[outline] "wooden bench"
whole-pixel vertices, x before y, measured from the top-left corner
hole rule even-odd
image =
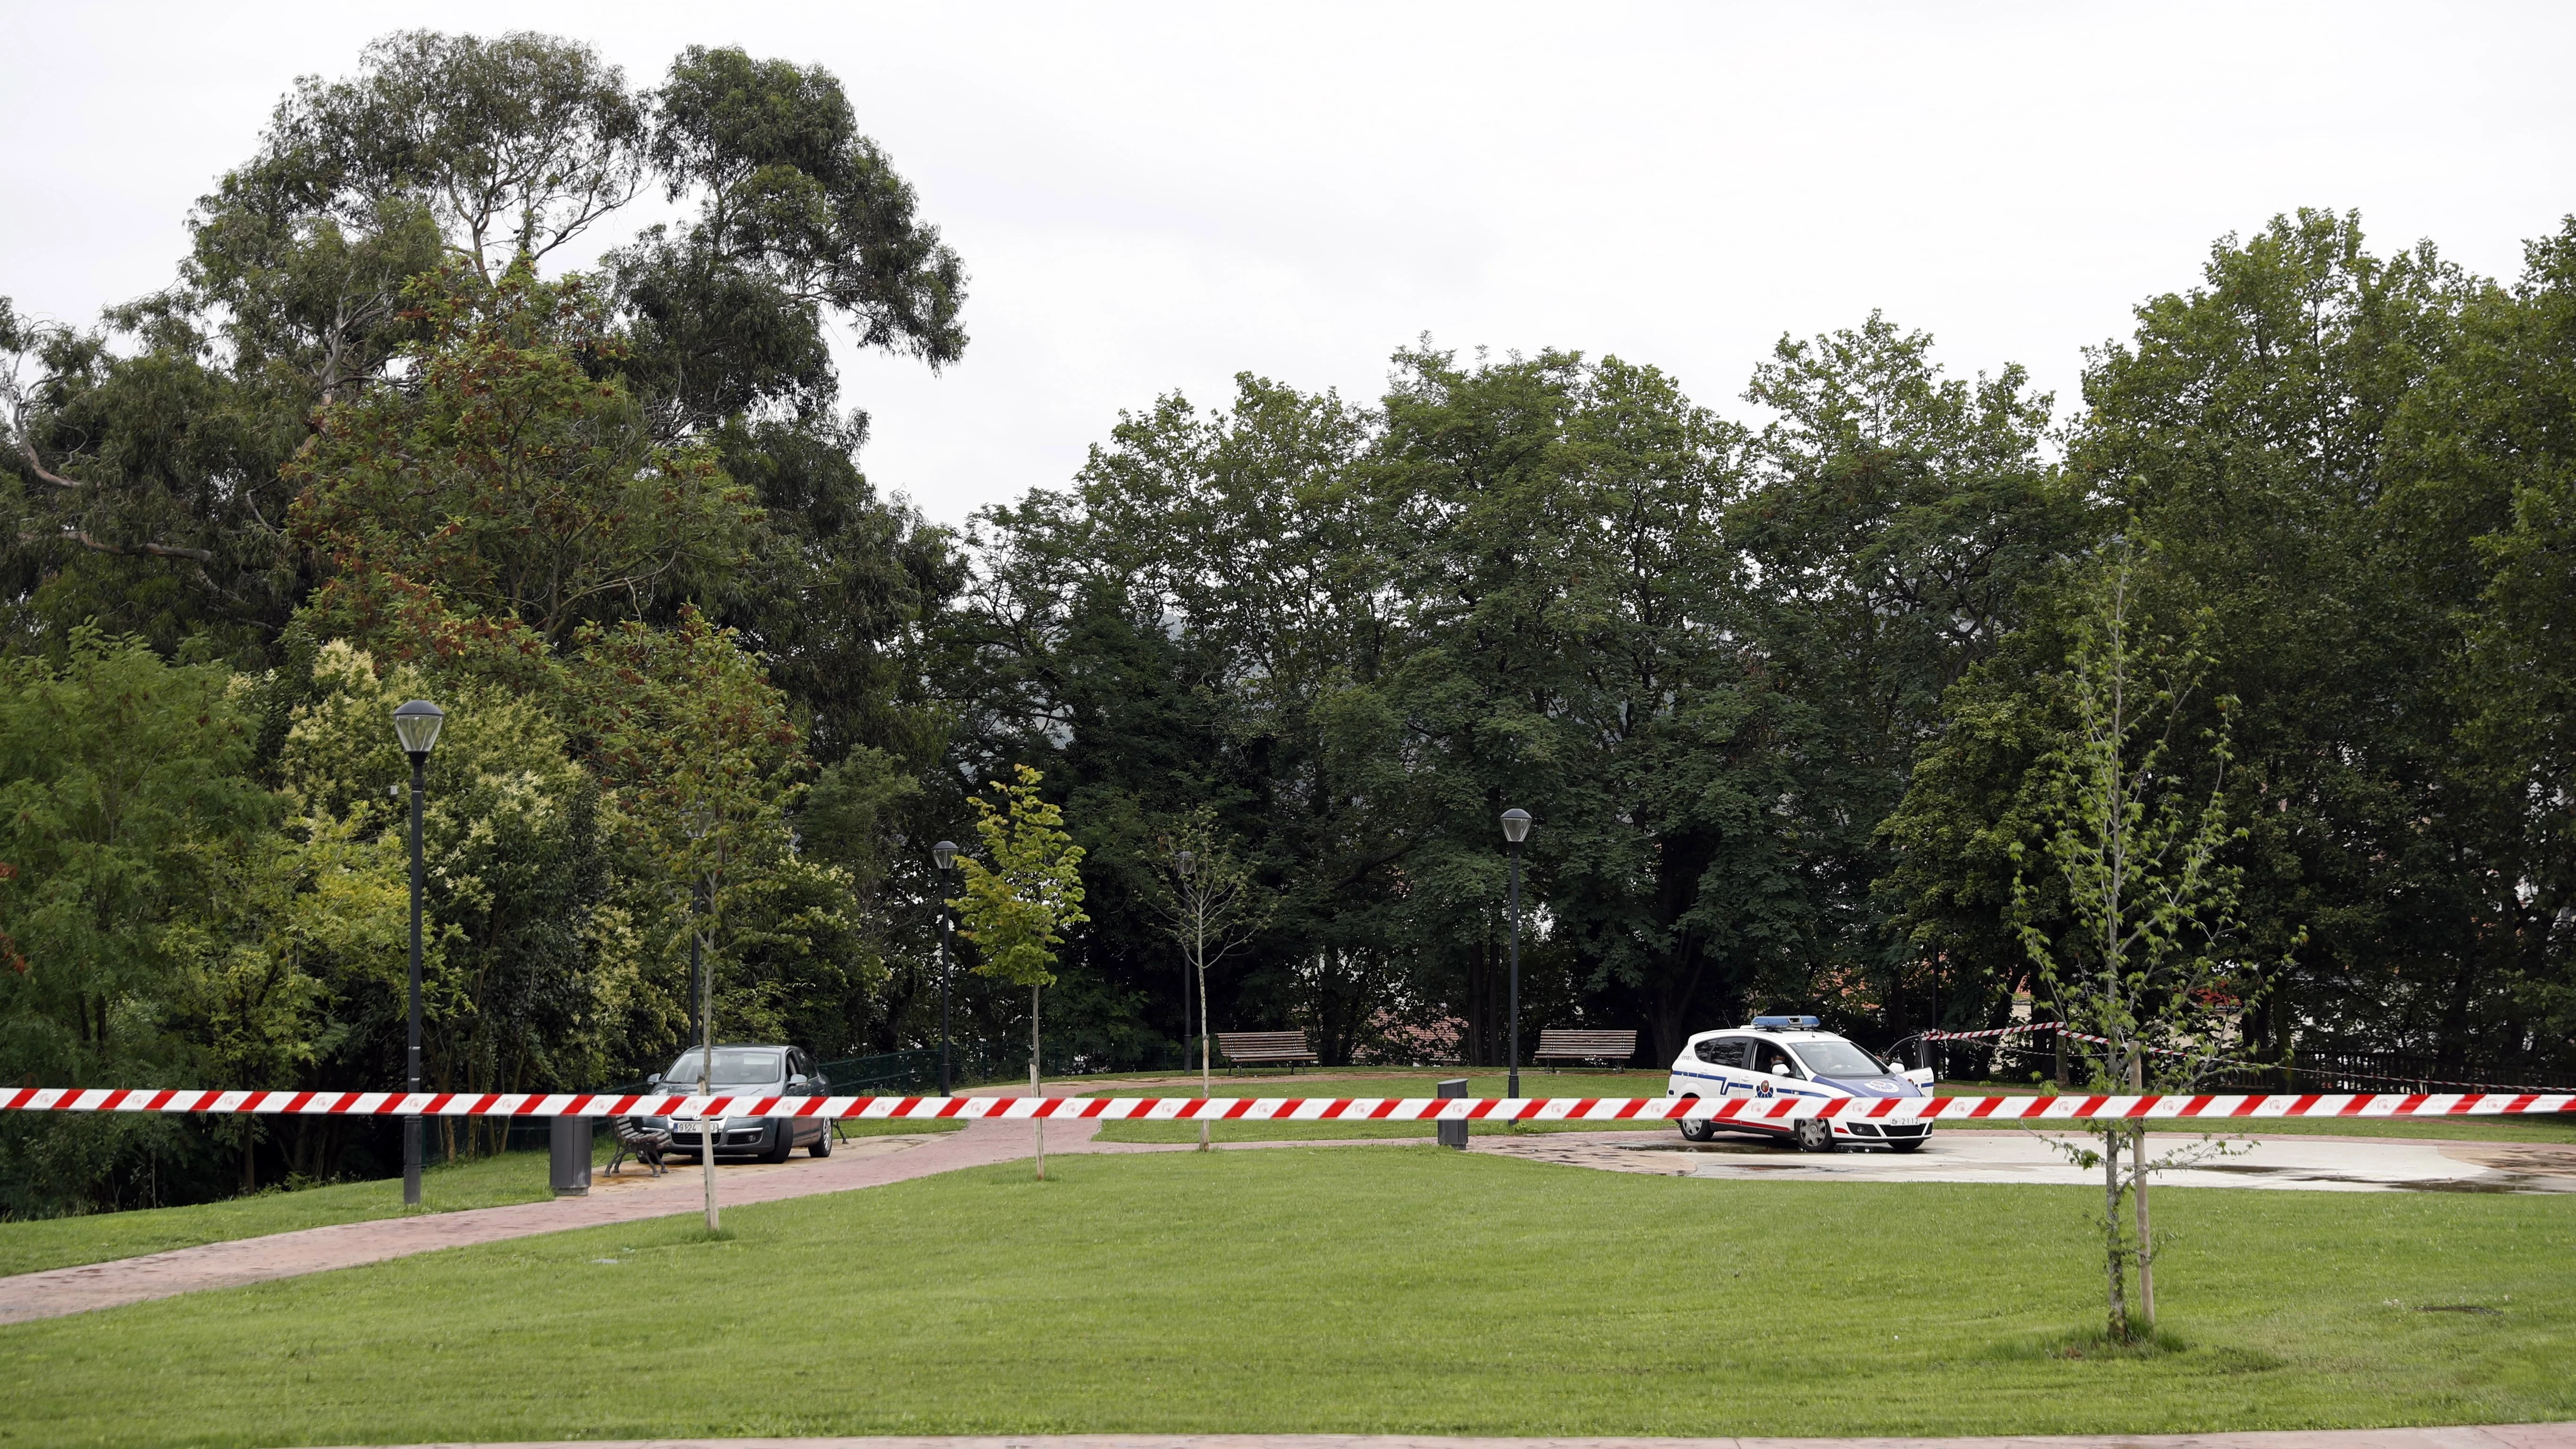
[[[648,1169],[648,1175],[659,1177],[667,1170],[662,1163],[662,1155],[672,1144],[669,1132],[648,1130],[635,1118],[616,1117],[609,1120],[616,1147],[605,1170],[605,1175],[617,1175],[621,1161],[631,1155]]]
[[[1558,1061],[1606,1061],[1616,1070],[1623,1069],[1635,1056],[1638,1037],[1637,1031],[1550,1028],[1542,1030],[1538,1046],[1532,1057],[1533,1062]]]
[[[1301,1030],[1215,1033],[1218,1049],[1227,1058],[1231,1070],[1243,1066],[1282,1064],[1289,1066],[1292,1073],[1296,1064],[1316,1064],[1319,1059],[1308,1043],[1305,1032]]]

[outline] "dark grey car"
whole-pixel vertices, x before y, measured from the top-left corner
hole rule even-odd
[[[796,1047],[773,1044],[721,1044],[714,1049],[710,1089],[716,1095],[796,1097],[825,1095],[827,1090],[807,1053]],[[782,1163],[801,1145],[817,1158],[830,1156],[834,1139],[830,1120],[728,1116],[718,1126],[714,1148],[717,1159],[737,1156]],[[696,1159],[704,1144],[704,1134],[694,1118],[643,1118],[647,1128],[671,1132],[670,1153]],[[702,1068],[697,1049],[687,1050],[656,1080],[662,1091],[696,1093]]]

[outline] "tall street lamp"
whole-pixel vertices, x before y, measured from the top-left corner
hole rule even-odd
[[[1192,962],[1185,950],[1184,971],[1182,1038],[1184,1070],[1186,1066],[1187,1046],[1192,1038],[1190,1028],[1192,1018],[1190,976]],[[1187,849],[1175,851],[1174,861],[1176,873],[1184,883],[1185,898],[1193,874],[1195,863],[1195,852]]]
[[[1186,945],[1188,970],[1195,978],[1198,997],[1198,1021],[1202,1063],[1202,1101],[1211,1094],[1210,1042],[1205,972],[1205,932],[1209,911],[1208,885],[1197,882],[1194,875],[1197,853],[1184,848],[1175,852],[1175,868],[1183,883],[1183,903],[1187,912],[1190,935]],[[1207,1116],[1201,1113],[1199,1151],[1211,1151],[1211,1129]],[[1189,982],[1185,980],[1184,998],[1184,1071],[1189,1027]]]
[[[938,950],[941,991],[941,1027],[940,1094],[945,1097],[951,1094],[951,999],[948,937],[951,929],[952,915],[944,893],[946,886],[946,874],[952,867],[957,848],[953,841],[942,839],[933,846],[934,861],[940,874],[939,897],[940,930]]]
[[[426,763],[443,725],[443,710],[427,700],[412,700],[393,710],[392,722],[399,743],[411,762],[412,776],[409,800],[410,914],[408,998],[407,1093],[418,1095],[422,1087],[422,934],[424,875],[422,838]],[[418,1113],[407,1113],[404,1122],[404,1204],[413,1208],[421,1204],[422,1126]]]
[[[1520,905],[1520,859],[1522,847],[1532,825],[1532,817],[1523,809],[1513,808],[1503,813],[1501,821],[1510,859],[1509,892],[1511,922],[1509,960],[1510,972],[1508,1078],[1507,1096],[1517,1099],[1520,1095],[1518,1060],[1520,1005],[1519,981]]]
[[[714,875],[705,859],[693,858],[691,920],[692,967],[699,996],[698,1096],[712,1097],[713,1032],[712,1027],[712,964],[704,961],[704,943]],[[710,1115],[702,1104],[699,1119],[699,1140],[706,1225],[710,1234],[719,1230],[716,1163],[718,1143],[722,1142],[725,1119]],[[693,845],[692,855],[717,828],[721,814],[703,802],[686,810],[681,826]],[[721,867],[721,840],[716,866]]]

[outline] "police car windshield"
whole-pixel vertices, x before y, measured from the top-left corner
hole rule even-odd
[[[782,1080],[784,1056],[780,1051],[718,1048],[713,1054],[712,1086],[720,1088],[771,1084]],[[666,1085],[695,1086],[700,1070],[700,1054],[693,1049],[683,1053],[665,1074]]]
[[[1885,1069],[1869,1054],[1851,1043],[1837,1040],[1833,1041],[1794,1043],[1794,1050],[1815,1077],[1844,1078],[1882,1075]]]

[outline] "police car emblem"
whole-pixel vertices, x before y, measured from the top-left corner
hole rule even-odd
[[[1757,1096],[1767,1098],[1773,1096],[1773,1086],[1768,1082],[1761,1082],[1756,1084],[1755,1090]]]

